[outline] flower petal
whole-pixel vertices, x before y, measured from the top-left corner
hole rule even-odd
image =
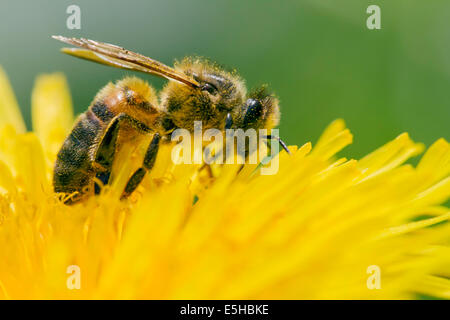
[[[349,130],[345,126],[345,121],[339,119],[332,122],[326,129],[313,149],[312,154],[321,158],[325,160],[328,159],[344,148],[346,146],[352,143],[353,137]]]
[[[22,133],[26,131],[26,127],[24,122],[14,93],[7,76],[2,67],[0,65],[0,127],[9,124],[13,125],[17,132]]]
[[[0,190],[3,188],[6,192],[11,193],[15,193],[16,189],[15,182],[11,172],[8,167],[4,162],[0,160]]]
[[[70,93],[65,76],[59,72],[54,74],[42,75],[37,78],[34,87],[32,95],[32,118],[33,130],[39,138],[49,159],[53,161],[64,139],[71,130],[73,123],[73,111]]]
[[[42,148],[38,138],[32,133],[18,135],[17,140],[15,154],[15,167],[19,183],[28,196],[33,202],[42,204],[42,201],[46,198],[45,195],[50,195],[50,190],[49,181],[47,173],[47,168]]]

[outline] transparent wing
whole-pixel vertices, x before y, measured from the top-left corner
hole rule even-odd
[[[69,38],[61,36],[51,36],[55,39],[81,48],[83,49],[71,48],[63,48],[61,51],[70,55],[96,62],[102,64],[115,67],[147,73],[166,78],[170,80],[175,80],[187,85],[194,87],[199,87],[199,83],[191,77],[168,66],[158,61],[134,52],[125,49],[118,46],[87,39]]]
[[[89,50],[76,48],[62,48],[61,51],[65,53],[79,58],[88,60],[96,62],[102,64],[118,68],[126,69],[135,71],[139,71],[149,73],[146,69],[138,65],[103,55]]]

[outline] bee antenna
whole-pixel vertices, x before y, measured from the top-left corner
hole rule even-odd
[[[263,137],[267,139],[268,140],[277,140],[283,149],[290,155],[292,155],[286,144],[280,137],[273,135],[268,135]]]

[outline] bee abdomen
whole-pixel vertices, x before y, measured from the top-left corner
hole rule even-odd
[[[90,111],[99,119],[104,123],[109,123],[114,117],[116,115],[109,110],[107,105],[101,100],[99,101],[95,101],[93,105],[91,106]]]
[[[79,198],[90,190],[92,182],[92,178],[95,173],[92,167],[91,147],[94,146],[99,136],[103,130],[100,122],[97,118],[90,110],[81,115],[72,131],[65,140],[57,156],[54,170],[53,183],[55,192],[71,194],[78,191],[79,195],[75,199]]]

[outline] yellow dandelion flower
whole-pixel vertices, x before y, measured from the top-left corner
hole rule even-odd
[[[341,119],[331,123],[314,147],[309,143],[299,147],[290,147],[292,157],[283,151],[278,155],[279,171],[276,175],[260,175],[257,165],[224,165],[216,170],[214,182],[209,181],[196,165],[175,165],[170,159],[170,145],[161,149],[154,168],[135,194],[127,201],[118,200],[127,178],[138,163],[141,146],[129,146],[119,154],[111,185],[100,194],[74,206],[66,206],[53,194],[51,183],[52,165],[58,147],[73,123],[69,90],[62,74],[43,76],[37,80],[32,96],[33,132],[26,133],[14,96],[4,73],[0,73],[0,299],[100,298],[215,299],[331,299],[396,299],[426,297],[450,299],[450,210],[444,205],[450,194],[450,144],[443,139],[437,140],[425,153],[416,168],[405,161],[422,152],[424,147],[403,134],[360,160],[339,159],[335,154],[352,142],[352,136]]]

